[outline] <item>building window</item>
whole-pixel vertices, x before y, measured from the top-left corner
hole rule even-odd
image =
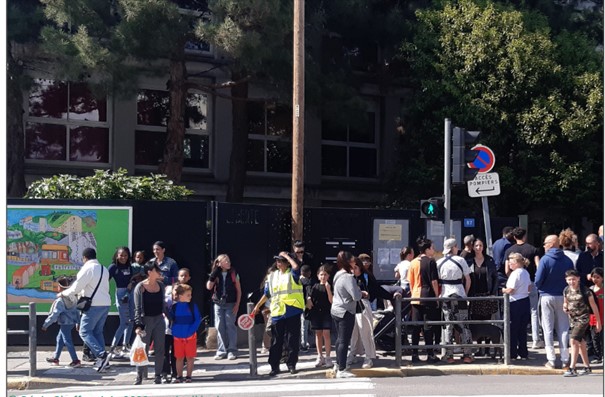
[[[249,102],[248,107],[249,130],[247,152],[247,171],[252,171],[270,173],[291,173],[292,167],[292,109],[288,106],[262,103],[258,102]]]
[[[139,166],[157,166],[162,159],[167,135],[166,129],[170,115],[169,92],[160,90],[142,89],[137,96],[137,125],[135,133],[135,164]],[[184,167],[199,169],[209,169],[210,141],[208,129],[208,98],[206,94],[195,92],[188,92],[186,101],[184,149]]]
[[[375,111],[368,111],[362,122],[358,122],[347,125],[340,125],[327,119],[322,120],[322,146],[321,150],[322,172],[323,176],[366,178],[376,178],[378,174],[378,157],[377,152],[378,144],[377,132],[379,128]]]
[[[28,111],[25,122],[25,160],[36,160],[92,163],[109,163],[110,134],[109,129],[106,97],[98,98],[94,96],[86,83],[77,83],[39,79],[34,79],[34,83],[28,97]]]

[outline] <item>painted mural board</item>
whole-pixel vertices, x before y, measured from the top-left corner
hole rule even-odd
[[[51,206],[8,206],[7,208],[6,262],[7,282],[6,299],[9,313],[27,312],[27,309],[15,309],[14,306],[37,302],[37,313],[47,313],[59,289],[56,280],[61,276],[76,275],[82,265],[82,252],[87,247],[96,248],[98,261],[108,267],[118,246],[131,246],[132,207]]]

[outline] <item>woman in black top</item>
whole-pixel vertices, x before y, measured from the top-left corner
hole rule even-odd
[[[469,296],[481,297],[482,296],[497,296],[498,280],[497,270],[492,257],[484,253],[485,245],[481,239],[476,239],[473,246],[473,254],[466,257],[471,273],[471,288]],[[471,301],[470,310],[470,317],[474,320],[488,320],[498,309],[498,301],[494,300],[477,300]]]
[[[144,267],[147,278],[136,286],[134,292],[135,314],[135,334],[140,335],[148,350],[151,340],[154,344],[155,356],[155,361],[154,365],[155,375],[154,383],[160,384],[163,365],[164,350],[165,342],[165,324],[163,315],[165,311],[164,298],[164,285],[161,281],[163,278],[162,272],[158,265],[154,262],[150,260]],[[144,374],[146,374],[146,366],[137,366],[137,375],[134,385],[141,385]]]

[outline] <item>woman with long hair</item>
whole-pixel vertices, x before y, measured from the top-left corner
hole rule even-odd
[[[212,299],[214,304],[214,320],[217,331],[217,350],[214,358],[218,360],[226,358],[233,360],[237,358],[237,328],[235,324],[242,293],[239,276],[232,266],[229,256],[225,254],[219,254],[213,263],[211,274],[206,286],[208,290],[213,291]]]
[[[362,292],[356,282],[354,277],[351,273],[352,266],[355,262],[355,259],[351,253],[346,251],[339,251],[337,258],[337,264],[338,270],[334,276],[333,287],[333,300],[331,310],[331,314],[336,324],[337,331],[336,352],[337,365],[336,372],[336,378],[348,378],[356,376],[346,368],[347,354],[355,323],[355,316],[357,304],[363,297],[367,298],[369,296],[367,292]]]
[[[134,313],[134,306],[132,298],[132,290],[133,286],[131,283],[133,272],[131,266],[131,256],[129,248],[124,246],[117,249],[113,256],[112,263],[108,268],[109,278],[114,280],[116,285],[115,294],[115,303],[118,309],[119,319],[119,325],[116,331],[111,344],[110,353],[115,356],[121,356],[129,353],[130,341],[132,336]],[[122,352],[117,352],[117,346],[122,342]]]
[[[491,257],[485,253],[485,244],[481,239],[477,238],[473,244],[473,252],[465,258],[469,266],[471,273],[471,288],[469,296],[476,297],[489,297],[498,295],[498,275],[495,263]],[[488,320],[492,318],[492,315],[498,311],[498,300],[474,300],[470,302],[470,320]],[[481,356],[487,353],[481,349],[475,356]]]

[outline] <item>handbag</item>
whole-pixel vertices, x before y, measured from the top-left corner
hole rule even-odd
[[[365,309],[365,307],[364,303],[360,300],[356,302],[356,314],[363,313]]]
[[[89,310],[92,304],[92,300],[97,291],[98,288],[102,279],[104,268],[101,264],[101,275],[97,284],[91,296],[92,297],[80,297],[77,302],[76,307],[79,311],[85,312]]]

